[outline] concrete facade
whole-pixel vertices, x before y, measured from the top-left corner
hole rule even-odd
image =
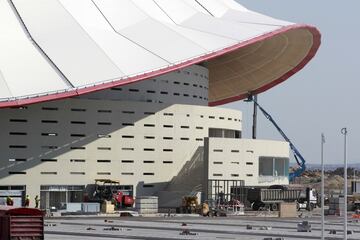
[[[185,69],[165,75],[155,79],[89,94],[81,97],[42,103],[16,108],[0,109],[0,125],[3,129],[0,133],[0,191],[10,187],[23,186],[31,199],[31,205],[35,205],[33,200],[36,195],[49,198],[40,191],[68,191],[61,201],[82,201],[81,189],[101,178],[119,180],[121,185],[132,185],[134,195],[161,195],[161,193],[179,191],[181,194],[195,190],[202,191],[204,160],[204,139],[209,137],[209,177],[221,173],[221,177],[239,180],[245,180],[245,184],[260,185],[258,170],[258,156],[288,157],[288,144],[271,141],[240,140],[242,127],[242,116],[240,111],[222,108],[207,107],[208,74],[207,69],[201,66],[192,66]],[[220,161],[218,153],[213,149],[223,149],[220,159],[229,158],[224,164],[215,166],[214,161]],[[288,183],[287,178],[268,181],[265,185]],[[248,167],[247,163],[252,161],[253,165]],[[233,165],[232,161],[237,161],[238,165]]]

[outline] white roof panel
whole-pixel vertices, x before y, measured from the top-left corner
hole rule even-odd
[[[1,93],[0,98],[10,98],[19,96],[30,95],[38,93],[50,92],[68,88],[69,87],[66,83],[50,64],[44,56],[40,54],[36,47],[29,39],[22,28],[11,7],[6,0],[0,0],[0,70],[2,77],[6,81],[6,85],[9,89],[9,91],[2,90]]]
[[[244,98],[249,91],[259,93],[268,89],[285,80],[298,71],[314,56],[320,44],[320,34],[316,28],[306,25],[299,25],[276,19],[250,11],[233,0],[54,0],[0,0],[0,107],[5,107],[69,97],[150,78],[198,63],[206,61],[209,69],[209,104],[219,104]]]
[[[98,82],[114,79],[118,79],[124,75],[120,70],[96,44],[82,28],[58,1],[52,0],[13,0],[17,9],[27,28],[33,38],[52,60],[55,64],[67,77],[70,82],[76,87],[84,85],[89,85]]]
[[[131,75],[148,71],[150,69],[154,69],[166,66],[170,64],[138,45],[114,31],[114,30],[94,4],[92,1],[84,0],[61,0],[61,3],[78,22],[96,43],[106,54],[110,58],[112,62],[116,64],[123,73],[127,75]],[[130,57],[124,57],[124,55],[128,56]]]

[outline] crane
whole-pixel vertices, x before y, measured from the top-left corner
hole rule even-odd
[[[258,102],[254,99],[252,95],[249,95],[248,99],[245,101],[250,102],[254,102],[254,103],[261,111],[264,115],[275,127],[281,135],[289,144],[291,150],[297,163],[298,167],[298,168],[289,174],[289,180],[292,181],[297,177],[301,176],[301,175],[306,169],[305,160],[299,151],[287,136],[279,126],[268,112],[258,104]]]

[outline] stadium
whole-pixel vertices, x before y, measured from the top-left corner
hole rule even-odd
[[[283,82],[302,69],[315,55],[320,45],[320,33],[315,27],[275,19],[247,9],[234,0],[156,0],[152,1],[138,0],[0,0],[0,123],[2,127],[0,151],[0,200],[12,195],[16,205],[22,205],[25,196],[40,196],[42,208],[59,207],[64,203],[84,201],[84,196],[92,195],[95,179],[112,179],[119,182],[119,188],[133,196],[158,196],[161,207],[176,207],[184,194],[199,192],[208,199],[215,188],[231,193],[239,186],[256,186],[285,185],[289,183],[289,142],[242,138],[242,115],[240,111],[219,107],[224,104],[245,99],[250,95],[260,94]]]

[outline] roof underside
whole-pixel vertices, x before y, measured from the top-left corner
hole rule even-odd
[[[320,34],[315,27],[300,25],[274,19],[248,10],[232,0],[120,0],[0,0],[0,69],[0,107],[16,106],[74,96],[147,79],[194,64],[206,61],[209,71],[209,105],[217,105],[245,98],[249,92],[260,93],[285,80],[304,66],[315,54],[320,44]]]

